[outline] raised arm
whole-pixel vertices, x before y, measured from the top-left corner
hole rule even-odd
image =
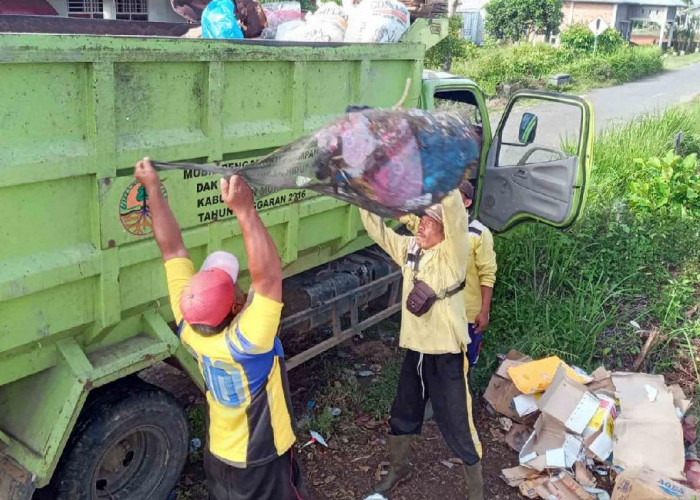
[[[179,257],[187,258],[188,254],[182,238],[180,227],[163,194],[161,182],[155,169],[147,157],[135,164],[134,176],[146,190],[147,200],[152,220],[152,225],[154,236],[162,255],[164,262]]]
[[[463,273],[466,274],[466,267],[470,249],[470,243],[468,235],[468,216],[460,195],[458,190],[452,190],[442,201],[443,223],[445,238],[444,243],[449,247],[451,255],[455,257],[455,266],[459,266],[463,269]]]
[[[274,301],[280,302],[282,298],[282,274],[281,261],[275,244],[264,225],[254,206],[253,192],[243,178],[239,176],[233,176],[229,179],[221,179],[221,187],[222,197],[227,206],[235,213],[241,228],[248,261],[248,265],[254,291]]]
[[[360,209],[361,220],[368,234],[398,265],[403,266],[406,262],[408,250],[412,237],[399,235],[385,225],[380,216],[371,213],[363,209]]]

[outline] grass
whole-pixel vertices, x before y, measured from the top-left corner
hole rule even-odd
[[[671,70],[676,69],[690,65],[700,63],[700,52],[696,53],[692,53],[679,56],[668,56],[663,59],[663,66],[665,70]]]
[[[480,47],[468,46],[461,55],[453,60],[451,72],[471,78],[475,81],[490,95],[497,95],[506,84],[516,88],[547,88],[547,77],[560,73],[567,73],[572,75],[574,82],[566,91],[583,91],[589,88],[628,82],[662,71],[662,62],[661,53],[656,47],[625,47],[608,54],[592,54],[578,53],[565,49],[553,47],[547,44],[523,44],[515,45]]]

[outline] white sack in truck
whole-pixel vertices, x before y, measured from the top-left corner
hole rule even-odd
[[[315,13],[307,15],[307,19],[305,23],[291,30],[284,33],[279,33],[279,27],[276,40],[295,41],[320,42],[334,42],[339,43],[344,40],[348,16],[344,8],[334,3],[331,2],[322,4]]]
[[[391,0],[362,0],[362,2],[350,12],[347,30],[345,36],[345,43],[397,43],[410,25],[410,15],[405,5],[397,1]]]
[[[274,39],[277,33],[278,27],[283,24],[293,21],[301,21],[302,17],[300,3],[295,1],[287,1],[283,2],[273,2],[261,4],[267,20],[268,25],[261,34],[261,38],[266,39]]]

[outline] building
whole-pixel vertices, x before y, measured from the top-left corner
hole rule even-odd
[[[456,15],[461,15],[463,22],[463,38],[478,45],[482,44],[484,39],[484,34],[485,18],[486,14],[485,7],[487,0],[460,0],[456,8]]]
[[[169,0],[3,0],[0,4],[0,14],[49,15],[57,15],[62,17],[100,19],[117,19],[122,20],[178,23],[186,21],[173,10]]]
[[[677,10],[686,4],[681,0],[588,0],[582,1],[570,0],[564,0],[562,8],[564,15],[561,30],[573,24],[580,23],[587,24],[600,17],[608,26],[613,27],[621,33],[624,39],[640,44],[652,44],[656,43],[660,46],[672,40]],[[635,40],[633,29],[634,21],[651,22],[655,23],[660,27],[655,32],[642,34]]]

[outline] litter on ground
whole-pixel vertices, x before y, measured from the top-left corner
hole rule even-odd
[[[549,500],[664,500],[700,498],[700,463],[697,456],[696,439],[697,416],[686,415],[691,403],[678,385],[667,386],[662,375],[609,371],[601,366],[590,375],[554,356],[536,360],[516,351],[510,351],[491,378],[483,398],[498,416],[493,432],[518,453],[520,466],[501,470],[501,479],[525,497]]]

